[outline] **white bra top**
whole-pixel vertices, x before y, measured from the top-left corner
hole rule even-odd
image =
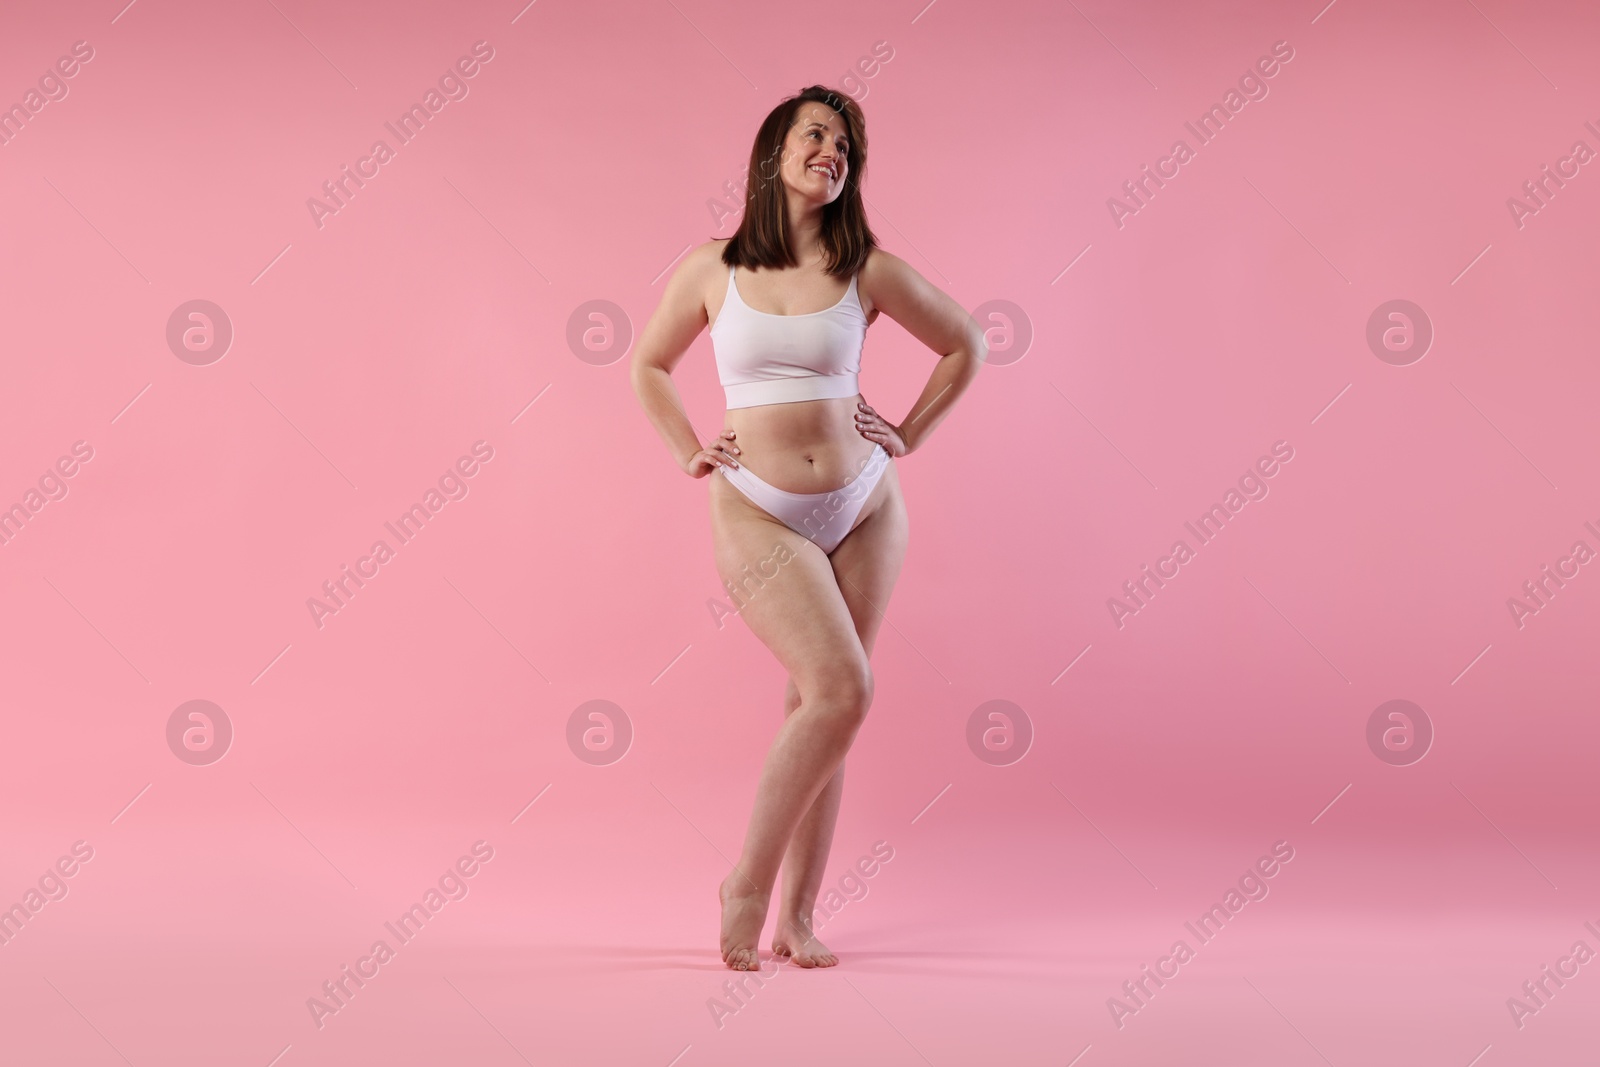
[[[796,315],[778,315],[752,310],[740,297],[735,280],[735,268],[730,266],[728,289],[724,302],[710,330],[719,379],[724,389],[728,409],[851,396],[858,394],[858,376],[867,323],[857,289],[857,275],[852,277],[844,297],[833,307],[818,312]]]

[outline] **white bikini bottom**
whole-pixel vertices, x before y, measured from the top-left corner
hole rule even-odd
[[[883,447],[875,443],[860,473],[846,485],[828,492],[809,494],[793,493],[776,488],[744,468],[719,467],[719,472],[755,505],[814,543],[826,554],[831,554],[851,529],[862,508],[888,465],[890,457]]]

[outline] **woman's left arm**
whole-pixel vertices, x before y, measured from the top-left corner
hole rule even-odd
[[[960,304],[926,280],[905,261],[880,249],[874,249],[860,277],[873,304],[940,356],[926,386],[903,423],[889,425],[904,443],[906,453],[919,447],[944,418],[976,376],[989,351],[983,329]],[[865,408],[869,429],[873,418],[881,418],[870,408]],[[864,436],[873,437],[868,428],[863,430]]]

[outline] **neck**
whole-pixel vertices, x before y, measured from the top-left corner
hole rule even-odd
[[[824,258],[825,252],[820,239],[822,216],[821,207],[791,197],[788,204],[789,245],[798,265],[805,265]]]

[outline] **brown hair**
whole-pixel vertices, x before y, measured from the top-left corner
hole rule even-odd
[[[867,165],[867,141],[864,116],[857,100],[821,85],[812,85],[785,99],[768,114],[758,130],[751,150],[743,217],[721,253],[722,262],[731,266],[783,268],[798,266],[790,248],[785,188],[777,172],[784,156],[785,141],[799,108],[808,101],[820,102],[839,113],[845,125],[849,148],[845,187],[833,201],[823,207],[820,240],[827,253],[829,274],[847,276],[859,270],[877,241],[866,220],[860,189]]]

